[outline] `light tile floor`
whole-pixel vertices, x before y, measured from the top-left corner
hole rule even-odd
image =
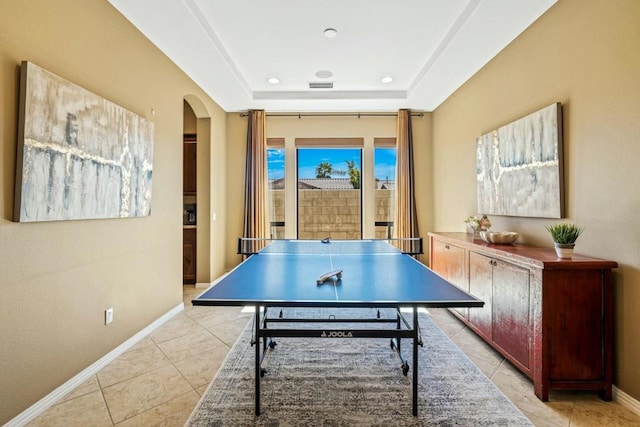
[[[32,422],[29,426],[116,426],[120,427],[141,426],[183,426],[240,332],[244,329],[252,315],[237,308],[213,307],[193,307],[189,301],[202,291],[191,286],[184,286],[185,310],[166,323],[72,392]],[[430,313],[433,319],[474,362],[531,420],[537,426],[563,427],[602,426],[640,426],[640,417],[615,402],[603,402],[592,392],[552,391],[549,402],[541,402],[534,395],[531,381],[477,337],[445,309],[431,309]]]

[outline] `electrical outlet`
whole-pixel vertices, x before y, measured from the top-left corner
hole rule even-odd
[[[113,322],[113,308],[109,308],[105,310],[105,325],[107,325]]]

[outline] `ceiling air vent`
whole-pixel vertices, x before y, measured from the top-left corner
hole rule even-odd
[[[333,82],[309,82],[309,88],[312,89],[333,89]]]

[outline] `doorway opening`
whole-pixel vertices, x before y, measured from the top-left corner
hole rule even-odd
[[[197,120],[194,112],[188,102],[184,101],[183,110],[183,215],[183,284],[196,284],[197,278],[197,192]]]

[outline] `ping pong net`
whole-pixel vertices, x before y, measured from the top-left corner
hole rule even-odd
[[[415,256],[423,253],[422,237],[412,238],[371,239],[357,240],[334,240],[330,238],[319,240],[299,240],[256,238],[238,238],[238,254],[249,256],[259,253],[268,254],[305,254],[314,255],[380,254],[386,253],[391,254],[395,253]]]

